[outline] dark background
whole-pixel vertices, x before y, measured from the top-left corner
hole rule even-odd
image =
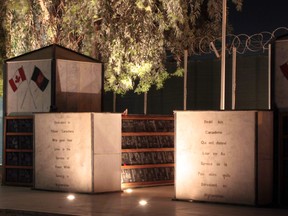
[[[268,109],[268,71],[269,67],[268,62],[268,51],[264,50],[256,52],[250,52],[246,50],[245,53],[237,55],[237,74],[236,107],[237,110],[263,110]],[[228,20],[233,27],[235,35],[246,34],[249,36],[263,32],[271,32],[280,27],[288,27],[288,0],[244,0],[242,11],[238,12],[231,0],[227,0],[229,9]],[[218,110],[220,106],[220,81],[221,61],[213,55],[209,56],[190,56],[188,64],[187,91],[187,110]],[[153,87],[148,93],[147,102],[147,114],[165,114],[172,115],[174,110],[183,110],[183,77],[173,77],[165,82],[164,88],[157,90]],[[130,91],[125,96],[117,95],[116,104],[116,112],[123,112],[127,107],[130,114],[143,114],[144,98],[143,94],[138,95]],[[226,57],[226,83],[225,110],[231,109],[232,94],[231,83],[232,56],[229,53]],[[104,93],[103,110],[109,112],[113,112],[113,95],[110,91],[109,93]],[[167,66],[168,71],[172,71],[176,69],[176,63],[169,62]]]
[[[233,4],[229,0],[228,6],[230,11],[228,15],[228,19],[232,25],[234,30],[233,33],[236,34],[246,34],[250,35],[258,33],[265,31],[271,32],[275,30],[276,28],[281,27],[288,27],[288,0],[243,0],[243,4],[242,11],[238,12]]]

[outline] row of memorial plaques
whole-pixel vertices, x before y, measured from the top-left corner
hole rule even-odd
[[[144,148],[173,148],[174,146],[174,136],[122,136],[122,148],[125,149]]]
[[[131,165],[150,164],[163,164],[174,163],[174,152],[172,151],[164,151],[162,152],[126,152],[122,153],[122,164],[125,165]]]
[[[122,177],[122,183],[126,183],[143,182],[163,181],[172,180],[174,179],[174,167],[159,167],[158,168],[154,168],[134,169],[122,169],[121,173]]]
[[[7,135],[6,138],[6,149],[33,149],[33,136],[25,135],[21,136],[17,135]]]
[[[141,132],[145,131],[146,132],[173,132],[174,130],[174,120],[138,120],[122,119],[122,132]]]
[[[7,152],[6,155],[6,165],[24,166],[32,166],[33,164],[33,153],[31,152]]]
[[[21,169],[7,168],[6,170],[6,174],[5,179],[6,177],[6,182],[11,182],[11,183],[15,182],[20,183],[29,183],[29,184],[33,182],[33,174],[32,169]]]
[[[33,119],[7,119],[6,124],[6,132],[16,132],[14,133],[21,132],[27,132],[32,133],[33,131]]]

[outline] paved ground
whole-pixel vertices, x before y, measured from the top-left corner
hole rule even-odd
[[[257,215],[262,216],[288,216],[288,209],[272,208],[262,208],[242,206],[204,203],[177,201],[172,200],[174,193],[174,186],[151,187],[134,189],[132,193],[128,193],[120,192],[116,193],[90,194],[75,194],[75,199],[72,201],[67,200],[67,193],[59,192],[54,192],[35,190],[25,187],[0,186],[0,211],[0,215],[14,216],[19,215],[29,216],[34,215],[54,216],[55,214],[72,215],[102,215],[104,216],[129,215],[142,216],[140,215],[159,216],[216,216],[253,216]],[[147,205],[143,206],[139,204],[139,200],[147,200]]]

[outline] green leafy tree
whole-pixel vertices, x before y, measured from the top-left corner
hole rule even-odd
[[[163,87],[164,82],[172,75],[181,75],[181,62],[185,48],[191,56],[200,49],[206,49],[211,40],[221,35],[222,6],[222,0],[85,0],[81,1],[75,0],[1,0],[1,21],[4,35],[0,35],[1,58],[10,58],[50,44],[56,43],[103,61],[105,65],[105,90],[115,92],[119,94],[124,94],[128,91],[132,90],[138,93],[147,92],[154,85],[158,88]],[[178,64],[178,70],[173,74],[169,74],[165,67],[167,51],[173,55]],[[242,0],[231,0],[239,10],[242,5]],[[202,40],[201,46],[199,49],[199,40]]]
[[[5,16],[5,29],[7,29],[7,57],[12,57],[53,43],[57,43],[76,51],[91,55],[93,49],[94,34],[94,28],[95,10],[96,1],[58,0],[4,0],[7,10]]]
[[[5,46],[6,38],[5,29],[3,25],[0,25],[0,64],[1,66],[6,58],[6,44]],[[1,97],[3,93],[3,75],[2,68],[4,67],[1,67],[0,70],[0,93]],[[0,1],[0,15],[6,14],[6,9],[5,5],[3,1]],[[5,16],[0,16],[0,23],[3,23],[4,19]]]
[[[118,1],[99,1],[98,9],[101,19],[101,27],[99,37],[99,45],[102,58],[105,63],[105,89],[110,90],[122,94],[129,90],[134,90],[137,92],[147,92],[154,83],[158,88],[162,87],[164,80],[168,78],[168,74],[163,63],[166,57],[165,42],[165,38],[163,32],[166,27],[164,22],[159,22],[160,17],[156,15],[161,15],[158,5],[154,5],[154,1],[142,1],[136,0]]]
[[[106,63],[105,72],[105,90],[110,90],[122,94],[129,90],[133,90],[139,93],[148,91],[152,85],[156,85],[157,88],[161,88],[166,79],[170,77],[165,67],[166,55],[167,51],[171,52],[178,64],[178,69],[173,75],[177,75],[183,71],[181,67],[181,61],[183,57],[184,50],[187,49],[190,55],[199,50],[199,43],[203,38],[207,39],[201,43],[203,49],[209,47],[209,43],[221,35],[222,19],[222,0],[119,0],[99,0],[98,8],[99,16],[101,19],[100,41],[99,46],[103,61]],[[242,5],[242,0],[233,0],[239,10]]]

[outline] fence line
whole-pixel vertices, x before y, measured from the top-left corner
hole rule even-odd
[[[265,31],[251,35],[243,34],[236,35],[232,34],[227,34],[226,39],[226,49],[230,55],[233,51],[233,47],[235,47],[238,54],[244,54],[247,52],[266,52],[269,48],[269,44],[278,37],[285,34],[288,34],[288,27],[278,27],[272,32]],[[207,47],[207,44],[210,44],[212,42],[217,51],[217,52],[221,52],[221,37],[212,39],[208,37],[203,37],[195,40],[190,49],[191,53],[190,54],[196,55],[216,53],[212,46]],[[198,44],[197,46],[194,44]]]

